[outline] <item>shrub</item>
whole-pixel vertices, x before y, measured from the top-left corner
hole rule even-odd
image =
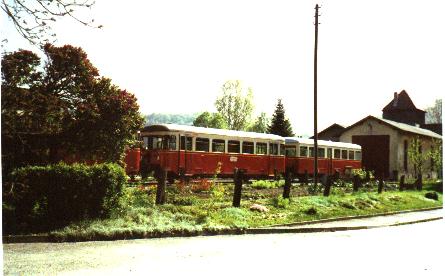
[[[251,185],[252,188],[259,189],[267,189],[276,188],[284,186],[284,180],[275,181],[263,180],[254,180]]]
[[[429,199],[438,200],[439,198],[438,194],[437,193],[433,191],[434,192],[427,192],[425,195],[425,197]]]
[[[125,172],[123,168],[116,164],[107,163],[90,166],[79,164],[68,165],[63,163],[45,166],[29,166],[17,169],[12,174],[12,181],[14,186],[12,200],[18,222],[28,222],[33,219],[46,224],[51,223],[55,226],[69,222],[87,218],[108,217],[113,208],[118,207],[126,179]]]
[[[274,207],[278,208],[282,208],[284,209],[288,207],[290,202],[288,198],[283,198],[282,195],[277,196],[279,197],[273,198],[272,202]]]

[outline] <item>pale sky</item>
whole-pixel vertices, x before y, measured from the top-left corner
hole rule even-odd
[[[423,109],[434,104],[435,99],[442,98],[445,90],[445,1],[375,1],[312,1],[279,0],[269,1],[255,0],[251,1],[235,0],[214,1],[208,0],[186,0],[138,1],[97,0],[90,13],[98,24],[105,25],[102,30],[86,28],[72,20],[61,20],[53,29],[57,34],[57,45],[69,44],[82,47],[103,76],[111,78],[115,84],[134,93],[137,97],[142,113],[192,113],[204,111],[215,111],[214,103],[225,80],[238,79],[253,89],[256,115],[264,111],[271,117],[278,98],[282,98],[286,113],[296,134],[313,134],[313,83],[314,9],[316,3],[320,4],[318,83],[319,131],[334,123],[349,125],[369,115],[381,115],[381,109],[393,98],[393,93],[405,89],[419,109]],[[9,40],[4,49],[12,51],[22,48],[38,51],[18,35],[2,13],[1,33]]]

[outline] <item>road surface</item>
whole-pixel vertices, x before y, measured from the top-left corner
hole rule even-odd
[[[393,227],[386,227],[373,229],[325,233],[246,235],[156,239],[102,242],[62,243],[3,244],[4,275],[169,275],[327,275],[445,275],[443,262],[444,228],[443,220],[429,222]]]

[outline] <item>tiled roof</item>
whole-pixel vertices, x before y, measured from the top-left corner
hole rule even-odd
[[[383,111],[398,110],[418,110],[405,90],[402,90],[401,92],[397,94],[397,92],[394,93],[395,95],[392,101],[386,105],[383,109]]]
[[[407,124],[401,123],[395,121],[384,119],[369,115],[361,120],[351,125],[345,129],[345,131],[365,121],[365,120],[372,119],[382,122],[400,131],[402,131],[420,135],[439,139],[442,139],[442,136],[432,131],[418,127]]]

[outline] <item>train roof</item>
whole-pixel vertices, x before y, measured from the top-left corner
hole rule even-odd
[[[324,140],[318,140],[318,145],[320,146],[333,147],[344,148],[361,149],[361,146],[356,144],[340,142],[336,142]],[[285,143],[288,144],[314,144],[314,139],[304,138],[290,137],[286,137],[285,139]]]
[[[256,139],[274,140],[277,141],[284,142],[285,138],[277,135],[271,134],[260,133],[240,131],[231,130],[200,127],[191,126],[187,125],[169,124],[158,124],[146,126],[142,131],[142,133],[146,132],[169,131],[177,132],[194,133],[204,134],[211,135],[216,135],[230,137],[236,137]]]

